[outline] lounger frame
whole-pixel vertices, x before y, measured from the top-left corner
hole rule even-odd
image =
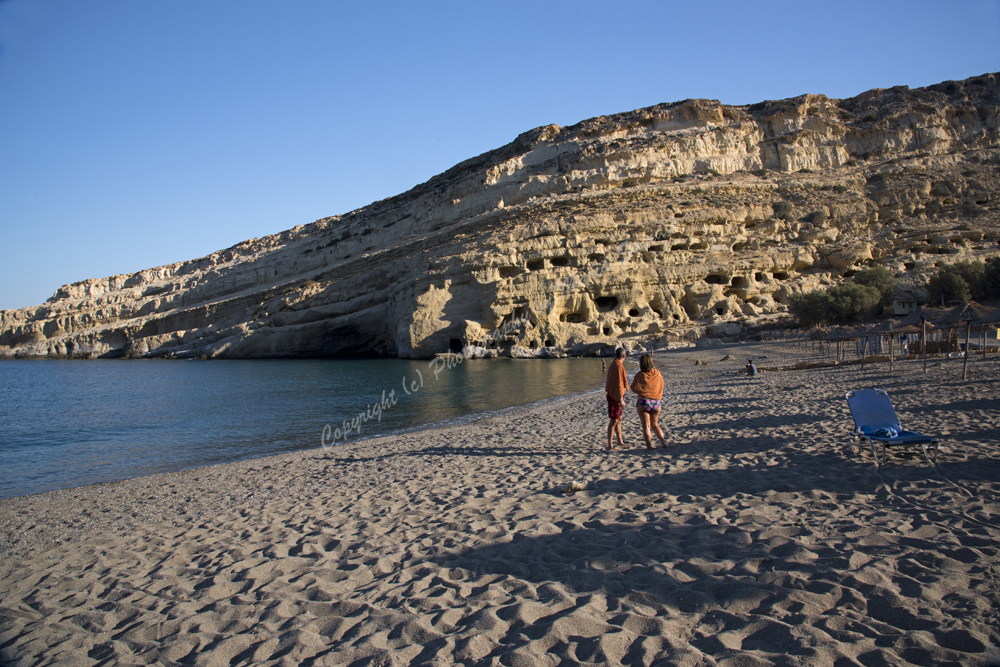
[[[876,388],[871,390],[848,391],[845,396],[852,415],[854,426],[850,436],[856,445],[858,456],[862,455],[864,442],[868,443],[877,464],[881,465],[886,464],[889,446],[898,447],[910,453],[921,453],[928,462],[935,463],[940,445],[940,438],[928,436],[917,432],[903,430],[888,395],[885,390]],[[862,406],[857,405],[857,401],[851,401],[862,392],[873,392],[884,397],[883,410],[880,421],[888,422],[875,424],[861,423],[864,419],[863,415],[859,415]],[[897,437],[883,437],[867,434],[862,431],[862,426],[893,427],[899,432]],[[875,449],[878,443],[881,454]]]

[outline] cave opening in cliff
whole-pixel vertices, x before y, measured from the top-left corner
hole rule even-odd
[[[718,285],[728,284],[728,280],[726,276],[719,274],[710,274],[704,279],[706,283],[713,284],[720,284]]]
[[[603,331],[604,335],[610,335],[612,331],[611,327],[605,326],[604,328],[603,326]]]
[[[640,312],[637,308],[633,308],[629,310],[629,314],[631,317],[635,317],[639,316]]]
[[[536,259],[534,260],[529,260],[527,263],[527,270],[532,271],[541,270],[544,266],[544,259]]]
[[[554,339],[550,338],[545,341],[545,346],[548,347],[554,347],[556,344]]]
[[[774,272],[773,274],[772,272],[772,277],[777,280],[787,280],[788,278],[788,273],[786,272]]]
[[[734,276],[731,283],[732,287],[740,289],[748,287],[748,282],[746,278],[742,276]]]
[[[563,267],[568,266],[570,260],[566,257],[555,257],[550,260],[551,265],[554,267]]]
[[[619,302],[617,297],[613,296],[603,296],[595,298],[595,303],[601,312],[607,312],[616,309]]]
[[[462,353],[464,347],[461,339],[455,338],[451,338],[449,344],[450,351],[454,353]]]

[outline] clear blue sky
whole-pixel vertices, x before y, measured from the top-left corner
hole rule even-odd
[[[820,2],[456,2],[209,1],[181,0],[0,0],[0,309],[40,304],[63,284],[185,260],[399,194],[469,157],[503,145],[528,129],[547,124],[570,125],[584,119],[687,98],[713,98],[732,105],[813,93],[845,98],[875,87],[921,86],[1000,70],[1000,0]]]

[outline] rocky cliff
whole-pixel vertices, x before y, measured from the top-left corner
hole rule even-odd
[[[526,132],[510,144],[467,161],[399,196],[186,262],[63,286],[42,306],[0,312],[0,356],[187,357],[238,358],[379,355],[421,358],[456,349],[518,355],[587,352],[603,342],[677,338],[694,332],[733,335],[785,318],[788,299],[796,292],[835,284],[863,267],[879,264],[895,270],[905,282],[918,284],[941,263],[1000,254],[1000,90],[1000,73],[918,89],[876,89],[842,101],[815,94],[741,107],[693,99],[590,120],[565,128],[552,125]]]

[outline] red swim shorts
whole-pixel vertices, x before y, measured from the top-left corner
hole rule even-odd
[[[612,398],[610,394],[606,394],[608,403],[608,415],[611,420],[620,420],[623,416],[623,403]]]

